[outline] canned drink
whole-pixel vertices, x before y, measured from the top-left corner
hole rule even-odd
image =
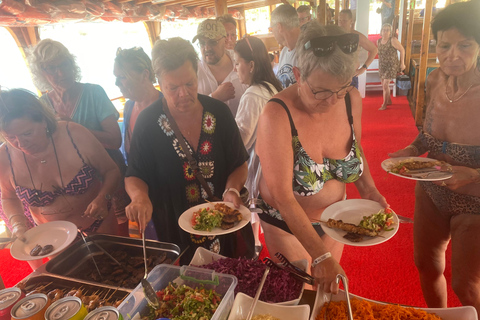
[[[50,306],[50,299],[44,294],[39,293],[30,295],[17,302],[14,306],[11,311],[11,320],[43,320],[46,309]]]
[[[14,288],[3,289],[5,290],[0,290],[0,320],[10,320],[11,316],[10,313],[12,308],[15,304],[17,302],[26,296],[23,293],[19,288],[13,287]]]
[[[115,307],[109,306],[105,306],[96,309],[92,311],[86,316],[84,320],[123,320],[123,316],[122,315]]]
[[[83,320],[88,313],[80,298],[72,296],[68,297],[65,297],[57,301],[52,304],[48,308],[45,313],[45,320]]]

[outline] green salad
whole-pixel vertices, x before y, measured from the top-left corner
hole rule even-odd
[[[362,220],[358,225],[369,230],[377,232],[383,231],[390,231],[394,229],[391,225],[394,224],[393,216],[392,211],[390,208],[382,209],[378,212],[369,216],[364,216]]]
[[[157,292],[157,295],[160,301],[160,308],[156,310],[150,307],[150,311],[148,315],[141,320],[152,320],[164,317],[173,320],[207,320],[211,319],[218,307],[221,301],[221,296],[213,290],[208,290],[202,287],[194,288],[184,285],[177,285],[171,282],[166,288]]]
[[[192,218],[192,225],[194,230],[210,231],[216,227],[220,227],[222,223],[223,213],[217,210],[208,208],[203,208],[193,213]]]

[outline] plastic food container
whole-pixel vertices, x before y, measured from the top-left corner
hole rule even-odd
[[[253,315],[257,315],[268,314],[281,320],[307,320],[310,313],[310,306],[308,305],[288,306],[276,304],[272,304],[261,301],[258,301],[255,307]],[[254,299],[242,293],[238,293],[236,297],[230,314],[228,320],[242,320],[246,318],[250,309],[253,300]]]
[[[212,270],[205,269],[188,266],[181,267],[161,264],[155,267],[149,274],[147,279],[156,291],[163,289],[171,282],[181,285],[186,285],[195,288],[202,286],[207,289],[213,289],[223,297],[220,304],[211,320],[226,320],[233,304],[234,300],[234,289],[238,282],[237,278],[231,275],[219,274]],[[124,319],[128,320],[132,319],[136,320],[148,312],[148,308],[141,285],[139,285],[132,292],[121,304],[118,308]]]
[[[434,313],[438,316],[442,318],[442,320],[478,320],[477,311],[471,306],[462,306],[464,307],[444,308],[414,308],[417,309],[423,310],[429,313]],[[326,302],[330,301],[330,294],[326,295],[320,287],[317,291],[315,302],[310,320],[315,320],[321,309]],[[346,296],[344,290],[339,290],[339,292],[337,295],[333,295],[331,301],[346,301]],[[380,304],[388,304],[386,303],[368,299],[352,294],[350,294],[350,299],[354,298],[358,298],[367,301]]]
[[[198,247],[190,263],[191,266],[200,266],[205,265],[226,257],[212,252],[202,247]],[[277,305],[283,305],[287,306],[294,305],[298,305],[302,296],[305,286],[304,282],[298,298],[293,300],[277,303]],[[301,260],[294,261],[291,263],[300,268],[305,271],[306,271],[308,264],[306,258]]]

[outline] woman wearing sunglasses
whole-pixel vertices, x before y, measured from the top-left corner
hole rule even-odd
[[[293,68],[297,83],[279,93],[266,104],[259,121],[256,150],[262,165],[262,179],[260,183],[260,191],[265,204],[260,216],[269,252],[281,251],[288,259],[295,260],[306,258],[312,263],[312,274],[327,293],[338,290],[335,280],[336,274],[345,274],[338,262],[343,250],[343,245],[326,236],[318,223],[325,208],[345,198],[346,184],[354,182],[362,198],[378,201],[384,207],[389,206],[375,186],[361,147],[361,119],[362,105],[360,93],[350,84],[356,69],[356,51],[358,44],[358,34],[345,34],[341,27],[333,26],[322,27],[316,22],[311,22],[301,34],[296,46],[298,67]]]
[[[265,105],[270,98],[282,90],[282,86],[279,80],[275,76],[270,62],[270,58],[264,44],[260,39],[253,37],[247,37],[237,42],[234,49],[235,65],[235,70],[238,74],[241,83],[249,86],[241,98],[235,120],[238,126],[245,147],[250,156],[248,163],[248,175],[246,185],[252,198],[256,198],[258,194],[258,187],[255,183],[259,165],[259,161],[255,151],[255,144],[257,136],[257,126],[260,115]],[[258,219],[251,224],[253,225],[257,251],[261,251],[261,245],[258,239],[259,224]]]

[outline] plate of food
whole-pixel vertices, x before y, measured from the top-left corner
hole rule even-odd
[[[384,160],[381,164],[382,169],[391,174],[407,179],[423,181],[439,181],[451,178],[453,174],[447,171],[440,171],[440,167],[443,165],[447,165],[447,163],[435,159],[419,157],[398,157],[396,158],[391,158]]]
[[[369,246],[379,244],[388,240],[394,236],[398,230],[399,226],[399,220],[396,214],[390,208],[384,209],[378,202],[364,199],[349,199],[332,204],[324,210],[321,217],[322,221],[321,226],[325,233],[335,240],[342,243],[354,246]]]
[[[52,221],[47,223],[41,224],[33,228],[26,231],[24,235],[26,240],[25,242],[18,239],[15,240],[12,245],[10,251],[12,257],[18,260],[27,261],[41,259],[58,253],[64,249],[74,241],[77,235],[77,227],[74,223],[67,221]]]
[[[179,217],[178,222],[179,226],[185,231],[192,234],[204,236],[211,236],[227,234],[239,230],[249,223],[251,216],[249,209],[241,205],[237,210],[232,202],[209,202],[207,203],[198,205],[188,209]]]

